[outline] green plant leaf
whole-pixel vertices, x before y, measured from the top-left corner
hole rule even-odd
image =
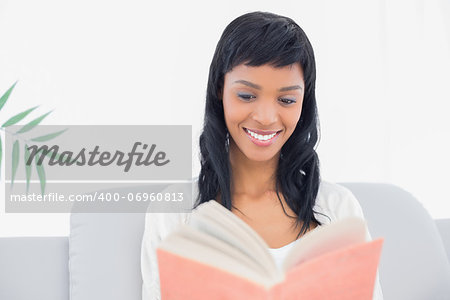
[[[32,172],[31,163],[27,165],[27,162],[30,156],[30,153],[28,149],[28,145],[26,144],[25,143],[24,156],[25,162],[26,180],[26,192],[28,196],[30,177],[31,179],[31,170]]]
[[[17,80],[2,96],[0,99],[0,111],[8,99],[17,82]]]
[[[41,191],[41,193],[42,197],[45,191],[46,182],[46,178],[44,168],[42,165],[38,165],[37,160],[36,158],[35,160],[36,168],[38,176],[40,181]]]
[[[67,130],[67,127],[66,129],[53,133],[42,136],[35,138],[31,139],[31,141],[42,142],[44,142],[52,139],[63,133],[63,132]]]
[[[19,130],[15,133],[23,133],[28,131],[32,129],[40,123],[46,116],[52,112],[53,111],[50,111],[45,114],[31,121],[25,125]]]
[[[17,123],[27,116],[30,112],[37,108],[39,106],[35,106],[35,107],[29,109],[14,116],[7,120],[2,126],[3,127],[7,127],[13,125]]]
[[[3,152],[2,147],[2,143],[1,134],[0,137],[0,179],[1,177],[1,172],[2,168],[1,170],[2,156],[3,156],[2,153]]]
[[[16,140],[13,145],[12,154],[12,174],[11,185],[13,185],[14,180],[16,173],[19,161],[19,144],[18,140]]]

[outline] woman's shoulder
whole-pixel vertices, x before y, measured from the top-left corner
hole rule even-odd
[[[357,216],[364,217],[361,207],[358,200],[350,190],[344,186],[331,182],[322,180],[319,185],[319,189],[318,194],[316,200],[315,209],[328,216],[332,219],[331,221],[351,216]]]
[[[158,239],[162,239],[181,224],[187,223],[192,212],[150,212],[150,206],[147,210],[145,218],[145,232],[150,232]],[[197,183],[198,179],[194,177],[192,184],[193,192],[192,194],[195,200],[197,194]],[[162,193],[171,189],[172,184],[163,189]]]
[[[159,238],[163,238],[165,236],[179,225],[186,222],[189,214],[180,212],[147,212],[145,218],[145,230],[154,232]]]

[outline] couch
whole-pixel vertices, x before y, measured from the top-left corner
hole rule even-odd
[[[41,300],[140,300],[142,280],[140,266],[141,239],[143,235],[145,212],[138,213],[72,213],[70,220],[70,235],[59,237],[10,237],[0,238],[0,300]],[[340,183],[350,189],[360,202],[373,238],[383,236],[385,240],[379,266],[380,281],[385,299],[389,300],[440,299],[450,299],[450,219],[433,220],[418,200],[406,191],[394,185],[374,183],[347,183]]]

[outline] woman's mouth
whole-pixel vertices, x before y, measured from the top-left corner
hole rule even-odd
[[[270,134],[260,134],[253,131],[251,129],[243,128],[246,134],[250,139],[253,143],[259,146],[268,146],[272,144],[277,138],[281,132],[282,130],[277,131]]]

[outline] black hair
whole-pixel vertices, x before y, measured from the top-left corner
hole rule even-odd
[[[315,217],[313,210],[318,192],[320,179],[319,160],[315,148],[319,138],[319,125],[315,93],[316,70],[313,49],[305,33],[292,19],[272,13],[256,11],[244,14],[233,20],[225,29],[217,45],[209,70],[203,130],[199,138],[201,170],[198,181],[199,193],[193,208],[216,197],[220,191],[222,205],[231,210],[232,206],[230,186],[231,186],[231,168],[228,154],[229,134],[225,121],[223,103],[221,97],[225,74],[234,67],[243,63],[249,66],[259,66],[268,64],[276,68],[299,63],[303,71],[305,85],[305,89],[301,115],[294,131],[282,148],[276,173],[276,193],[281,204],[279,190],[281,191],[287,204],[296,214],[296,227],[303,221],[303,225],[297,237],[308,231],[311,222],[322,225]]]

